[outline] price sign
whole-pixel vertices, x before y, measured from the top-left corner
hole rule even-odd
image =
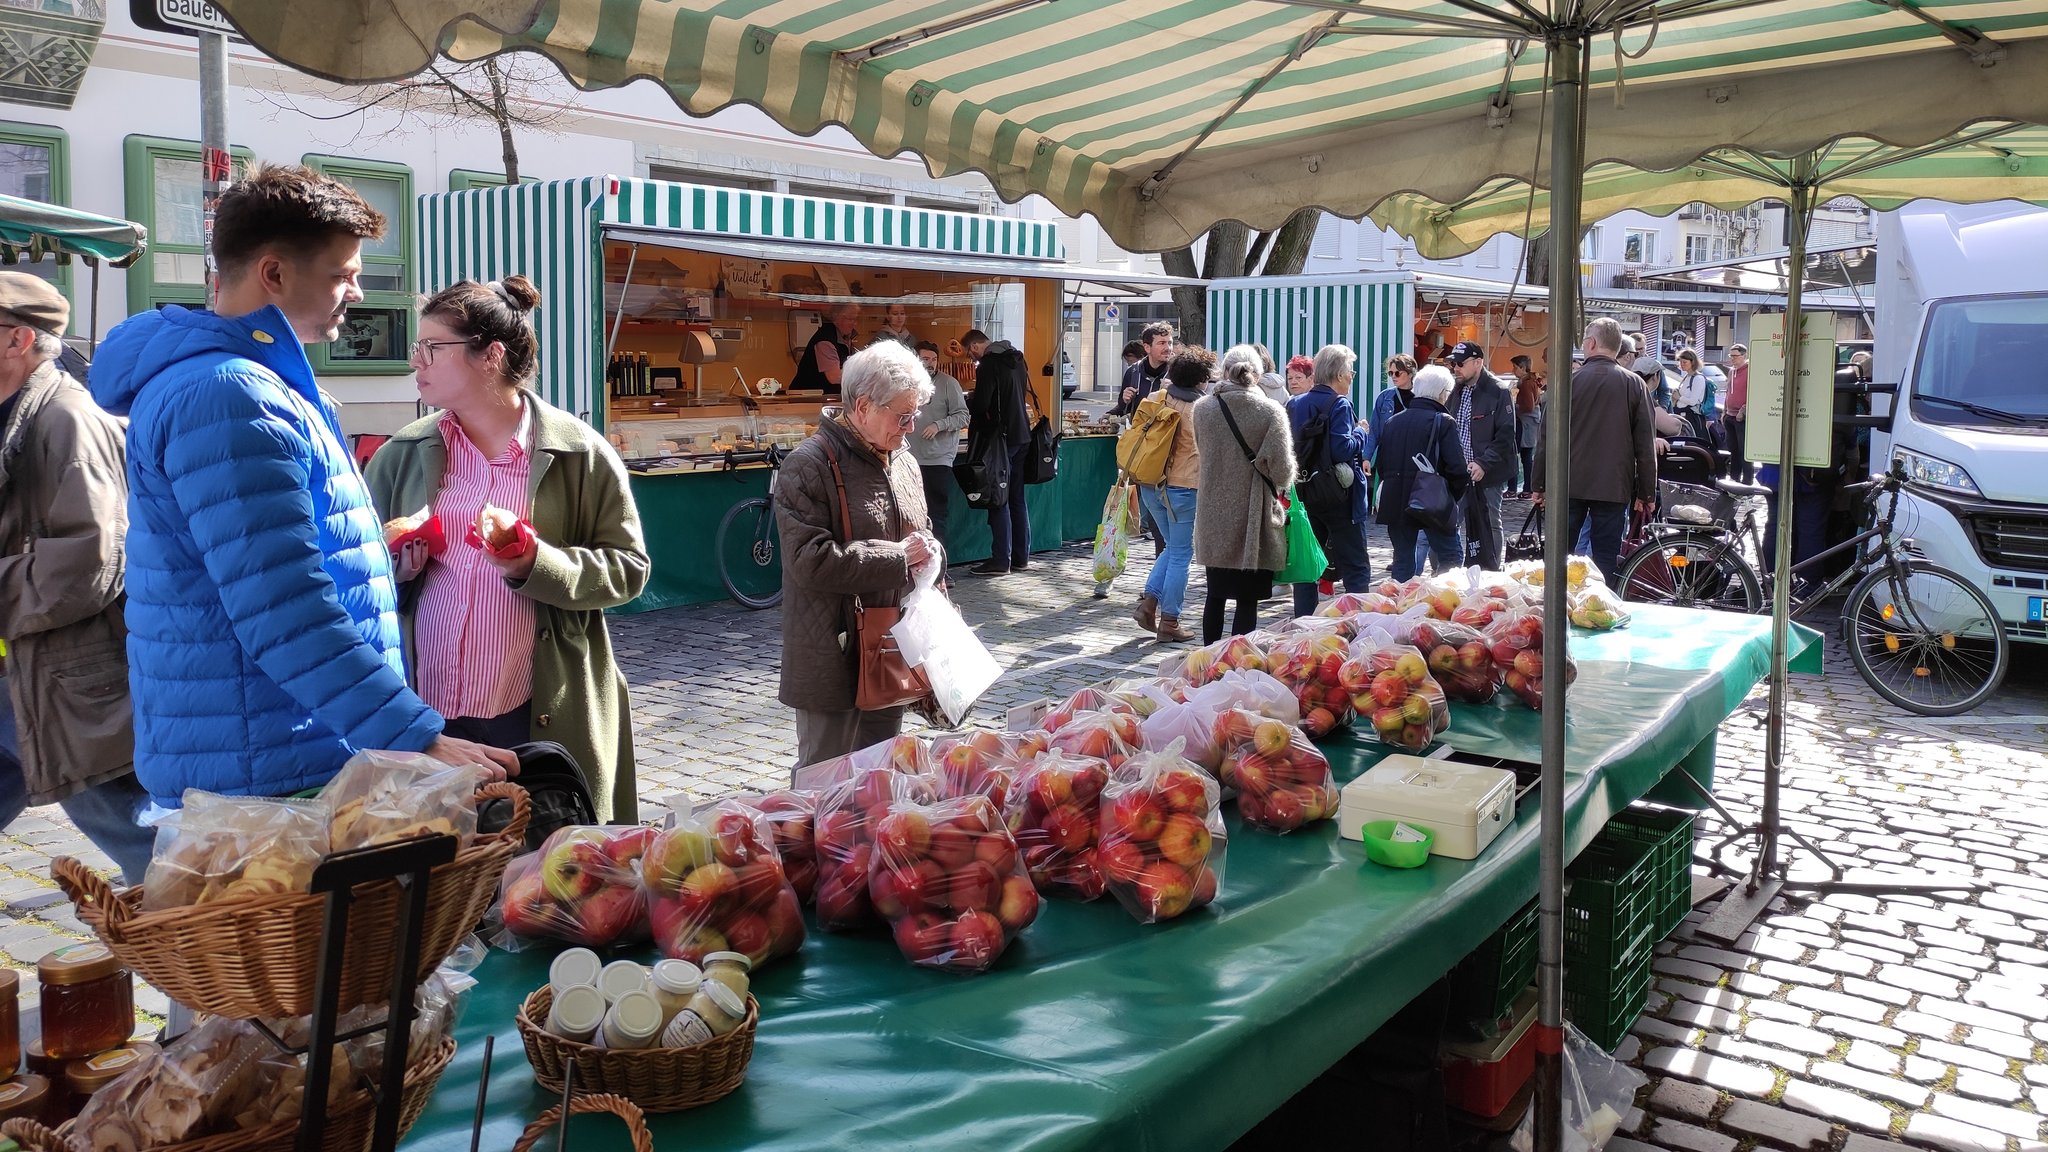
[[[1795,393],[1795,465],[1802,467],[1827,467],[1831,464],[1832,439],[1835,314],[1831,312],[1803,312],[1800,345],[1800,378]],[[1786,396],[1784,313],[1773,318],[1774,327],[1753,344],[1749,372],[1748,413],[1746,420],[1746,454],[1752,463],[1778,464]]]

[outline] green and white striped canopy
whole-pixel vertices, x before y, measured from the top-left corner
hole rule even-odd
[[[91,261],[105,260],[115,267],[126,267],[141,256],[146,246],[146,230],[143,225],[23,198],[0,195],[0,262],[11,264],[24,260],[34,262],[50,256],[59,264],[68,264],[75,255]]]
[[[981,171],[1006,198],[1039,192],[1068,214],[1094,213],[1121,244],[1145,251],[1181,246],[1225,218],[1269,229],[1307,205],[1356,218],[1398,191],[1458,203],[1497,178],[1544,173],[1546,43],[1566,28],[1587,42],[1586,159],[1671,171],[1718,145],[1789,157],[1858,131],[1913,147],[1985,118],[2048,123],[2048,0],[217,0],[253,43],[286,63],[346,83],[393,79],[418,72],[437,51],[465,61],[516,48],[542,52],[589,90],[653,77],[691,114],[752,103],[798,134],[841,124],[877,155],[919,154],[937,175]]]
[[[1881,211],[1925,198],[1970,203],[2010,199],[2048,205],[2048,128],[2004,122],[1980,124],[1924,147],[1906,148],[1863,137],[1840,139],[1803,156],[1783,160],[1743,149],[1719,148],[1674,171],[1647,171],[1627,164],[1601,163],[1588,170],[1583,183],[1583,220],[1599,220],[1629,208],[1663,216],[1695,201],[1732,211],[1766,199],[1786,199],[1801,182],[1815,190],[1817,202],[1847,196]],[[1372,211],[1371,218],[1414,239],[1419,254],[1435,259],[1469,254],[1499,232],[1531,237],[1549,230],[1549,193],[1523,179],[1493,180],[1470,197],[1447,204],[1407,192],[1389,198]]]

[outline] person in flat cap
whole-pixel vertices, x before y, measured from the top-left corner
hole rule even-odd
[[[26,273],[0,270],[0,637],[6,641],[6,690],[0,702],[0,827],[10,823],[27,806],[59,802],[79,829],[120,867],[128,884],[141,883],[155,834],[136,822],[147,796],[133,773],[133,734],[125,650],[123,546],[127,525],[123,427],[56,363],[70,312],[67,299],[45,280]]]

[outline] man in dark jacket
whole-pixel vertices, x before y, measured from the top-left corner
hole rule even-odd
[[[1126,367],[1122,377],[1118,402],[1108,411],[1111,416],[1128,415],[1135,412],[1140,401],[1163,385],[1167,363],[1171,357],[1174,344],[1174,331],[1171,325],[1163,322],[1153,322],[1140,332],[1144,358]]]
[[[828,396],[839,396],[842,364],[851,356],[859,305],[851,301],[842,301],[833,306],[826,319],[813,334],[803,353],[791,385],[792,390],[819,390]]]
[[[1517,418],[1513,392],[1487,369],[1484,349],[1471,341],[1460,341],[1447,356],[1457,383],[1445,406],[1457,424],[1471,486],[1463,499],[1466,560],[1491,571],[1502,566],[1503,540],[1501,504],[1505,488],[1515,480],[1519,462],[1516,441]]]
[[[1026,406],[1031,380],[1021,352],[1004,339],[987,344],[976,366],[976,386],[968,401],[970,453],[983,439],[1006,458],[1008,482],[1004,497],[987,505],[992,540],[990,557],[970,570],[974,575],[997,576],[1029,567],[1030,533],[1024,477],[1025,458],[1030,449],[1032,423]]]
[[[1612,586],[1632,500],[1639,513],[1647,514],[1656,495],[1657,470],[1652,406],[1639,378],[1615,361],[1624,340],[1618,321],[1603,316],[1589,323],[1582,347],[1586,360],[1572,375],[1570,406],[1570,436],[1571,484],[1568,496],[1566,540],[1577,540],[1583,523],[1590,521],[1591,559]],[[1546,419],[1537,445],[1535,466],[1539,504],[1544,498],[1545,461],[1552,424]]]
[[[0,695],[0,828],[11,822],[25,806],[60,803],[75,824],[120,867],[128,884],[140,883],[151,853],[155,831],[137,825],[137,814],[148,798],[133,774],[134,743],[124,644],[122,554],[127,525],[122,427],[55,363],[70,310],[66,299],[41,277],[0,271],[0,634],[7,642],[7,674]]]

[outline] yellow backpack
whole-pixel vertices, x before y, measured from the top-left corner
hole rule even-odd
[[[1181,411],[1167,404],[1163,390],[1146,397],[1138,406],[1130,426],[1119,437],[1116,453],[1117,465],[1139,485],[1156,486],[1163,484],[1181,416]]]

